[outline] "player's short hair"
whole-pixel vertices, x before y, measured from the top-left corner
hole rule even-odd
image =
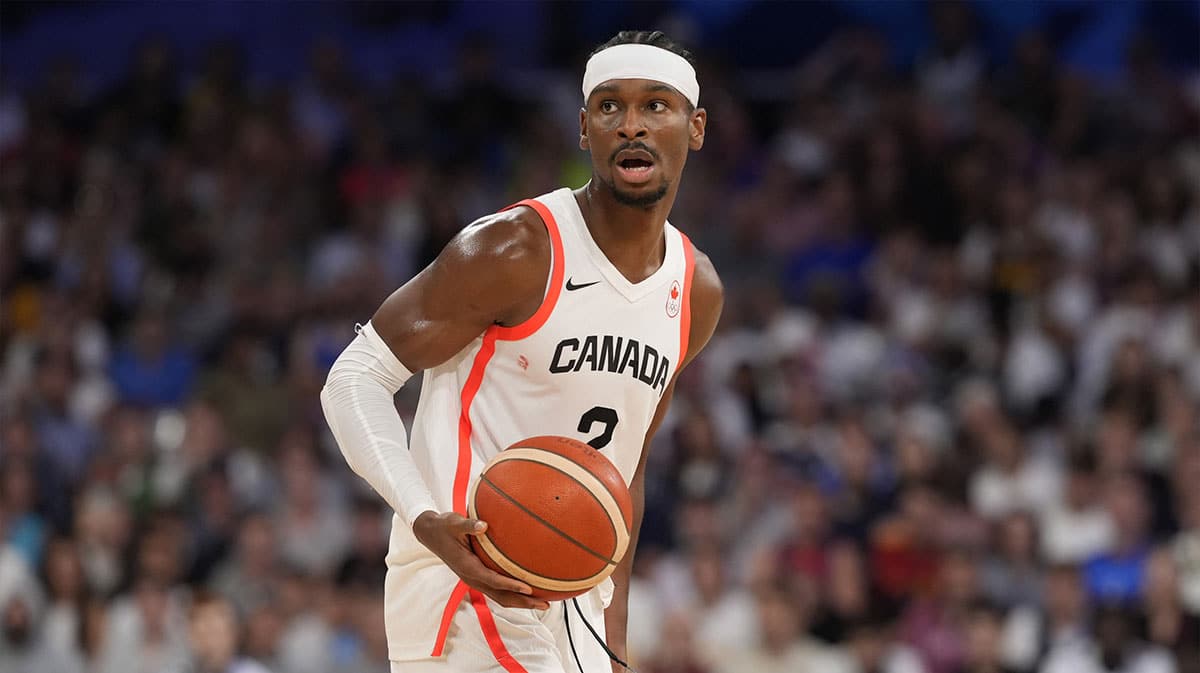
[[[695,68],[696,64],[691,52],[660,31],[641,31],[628,30],[618,32],[615,36],[592,51],[589,57],[608,48],[626,44],[643,44],[658,47],[680,56]]]

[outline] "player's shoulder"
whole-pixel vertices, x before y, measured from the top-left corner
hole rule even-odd
[[[476,259],[499,262],[510,261],[528,261],[542,257],[549,257],[550,244],[547,230],[539,215],[529,207],[519,206],[482,217],[465,227],[451,243],[463,253]]]
[[[549,234],[539,215],[530,208],[522,206],[491,214],[478,219],[467,226],[448,243],[439,260],[458,268],[485,271],[494,279],[509,282],[518,282],[525,279],[539,288],[544,284],[551,258]]]
[[[707,307],[710,307],[719,313],[724,294],[724,288],[721,280],[710,258],[698,247],[692,244],[694,264],[692,284],[693,311]]]
[[[702,350],[714,333],[722,311],[724,300],[724,288],[716,269],[708,256],[693,244],[693,258],[694,262],[690,301],[692,317],[688,361]]]

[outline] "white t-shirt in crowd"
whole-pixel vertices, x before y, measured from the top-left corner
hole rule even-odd
[[[1099,507],[1074,510],[1064,507],[1053,507],[1043,515],[1040,522],[1042,552],[1045,559],[1052,563],[1080,564],[1093,556],[1107,551],[1112,547],[1115,537],[1114,525],[1107,511]]]

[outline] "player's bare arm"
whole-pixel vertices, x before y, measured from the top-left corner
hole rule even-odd
[[[540,218],[528,207],[520,207],[483,218],[469,225],[452,240],[432,263],[386,299],[372,318],[372,324],[400,361],[414,372],[439,365],[461,350],[493,324],[511,326],[521,323],[535,313],[542,301],[551,262],[549,236]]]
[[[520,207],[481,219],[466,228],[448,244],[433,263],[387,298],[372,318],[372,324],[398,359],[413,372],[437,366],[460,351],[493,324],[508,326],[519,324],[534,314],[541,303],[550,266],[550,243],[544,224],[532,210]],[[527,584],[487,569],[470,550],[467,536],[484,533],[487,524],[451,512],[426,511],[412,522],[416,538],[444,561],[470,587],[480,590],[503,606],[547,609],[546,602],[526,596],[532,590]]]
[[[629,583],[645,505],[645,487],[644,470],[651,443],[670,406],[675,386],[676,376],[665,392],[659,404],[643,445],[640,461],[630,485],[630,493],[633,505],[633,523],[629,550],[613,572],[614,592],[612,602],[605,611],[605,628],[609,647],[621,660],[627,660],[627,630]],[[691,300],[692,320],[690,328],[688,352],[681,365],[680,371],[702,351],[715,331],[723,305],[723,287],[713,265],[706,255],[696,249],[696,255]],[[613,673],[621,673],[624,669],[613,661]]]

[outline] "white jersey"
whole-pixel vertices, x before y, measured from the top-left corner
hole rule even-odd
[[[694,256],[689,239],[667,222],[665,229],[666,253],[661,267],[647,279],[632,284],[612,265],[590,235],[571,189],[565,188],[519,204],[533,208],[546,225],[552,245],[552,268],[543,303],[529,321],[513,327],[493,326],[445,363],[426,371],[409,443],[414,461],[425,478],[438,509],[466,514],[467,491],[489,458],[521,439],[545,434],[574,437],[593,445],[612,461],[629,484],[640,460],[643,442],[661,398],[686,354],[690,319],[689,294]],[[450,618],[466,590],[454,573],[416,539],[400,517],[393,518],[385,587],[385,618],[391,660],[407,660],[441,655]],[[612,593],[611,579],[599,587],[605,605]]]

